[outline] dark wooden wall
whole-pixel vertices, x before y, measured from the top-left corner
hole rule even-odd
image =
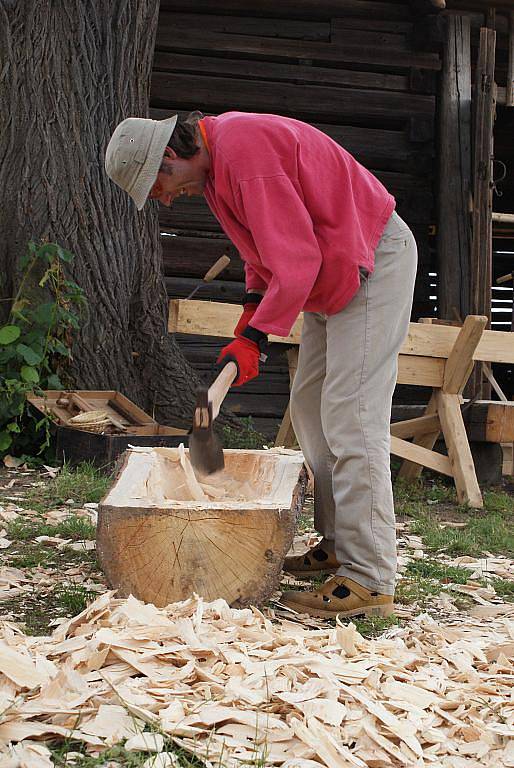
[[[413,17],[408,1],[335,0],[162,0],[152,82],[151,115],[157,118],[198,109],[209,115],[231,110],[278,113],[310,122],[338,141],[377,176],[397,199],[397,209],[414,231],[421,255],[413,318],[435,314],[435,257],[429,233],[433,218],[434,123],[440,55],[428,45],[419,45],[429,20]],[[165,276],[170,297],[185,297],[222,252],[234,257],[231,264],[214,284],[201,289],[196,297],[238,303],[244,291],[242,263],[202,199],[179,200],[171,210],[160,209]],[[230,396],[230,405],[242,415],[254,414],[256,424],[271,436],[285,407],[288,395],[288,381],[284,358],[270,361],[263,376]],[[198,370],[210,377],[219,342],[202,338],[183,337],[179,340],[186,355]]]

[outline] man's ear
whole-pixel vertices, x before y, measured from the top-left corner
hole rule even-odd
[[[174,150],[171,147],[167,146],[165,148],[163,157],[168,157],[173,160],[177,158],[178,156]]]

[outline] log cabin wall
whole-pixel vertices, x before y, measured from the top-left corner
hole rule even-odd
[[[416,234],[420,259],[412,319],[436,314],[436,257],[431,227],[434,222],[435,118],[441,55],[437,17],[419,11],[420,3],[403,0],[209,0],[162,0],[152,79],[151,114],[155,119],[199,109],[208,115],[233,110],[278,113],[311,123],[339,142],[380,179],[397,200],[397,210]],[[238,303],[244,292],[242,263],[202,199],[179,200],[171,210],[160,209],[164,275],[170,297],[185,298],[214,261],[225,252],[233,258],[231,264],[213,284],[200,288],[196,298]],[[288,400],[289,383],[285,356],[271,357],[261,377],[229,395],[228,402],[236,414],[253,416],[255,427],[273,437]],[[179,337],[185,355],[200,373],[212,378],[219,341],[203,337]],[[414,391],[398,388],[396,402],[413,402]]]

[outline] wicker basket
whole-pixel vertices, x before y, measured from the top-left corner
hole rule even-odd
[[[86,431],[97,433],[102,433],[108,425],[113,425],[106,411],[98,410],[93,411],[85,412],[76,415],[69,420],[69,426]]]

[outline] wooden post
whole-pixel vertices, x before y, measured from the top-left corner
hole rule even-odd
[[[510,21],[509,36],[509,56],[507,77],[506,98],[506,106],[510,107],[514,106],[514,11],[512,11],[509,16]]]
[[[285,447],[295,447],[297,444],[296,436],[292,425],[290,413],[290,403],[288,403],[286,411],[283,418],[276,438],[275,445]],[[298,348],[292,348],[287,351],[287,355],[290,381],[290,390],[292,387],[298,364]]]
[[[493,131],[495,112],[495,86],[494,79],[496,32],[492,29],[482,28],[480,32],[479,56],[476,70],[474,123],[473,184],[472,246],[471,303],[471,313],[486,316],[490,325],[491,315],[492,253],[492,185]],[[480,367],[473,379],[473,394],[481,393],[487,399],[490,395],[488,384],[486,389],[482,389],[482,372]]]
[[[438,414],[440,420],[451,465],[459,503],[468,505],[473,508],[483,508],[483,502],[475,470],[474,464],[461,413],[458,396],[451,394],[446,394],[443,390],[439,390],[434,393]]]
[[[454,316],[454,310],[462,317],[470,314],[471,235],[469,214],[471,191],[471,66],[470,21],[468,16],[453,15],[446,18],[447,29],[441,87],[439,146],[438,239],[438,303],[439,317],[448,319]]]

